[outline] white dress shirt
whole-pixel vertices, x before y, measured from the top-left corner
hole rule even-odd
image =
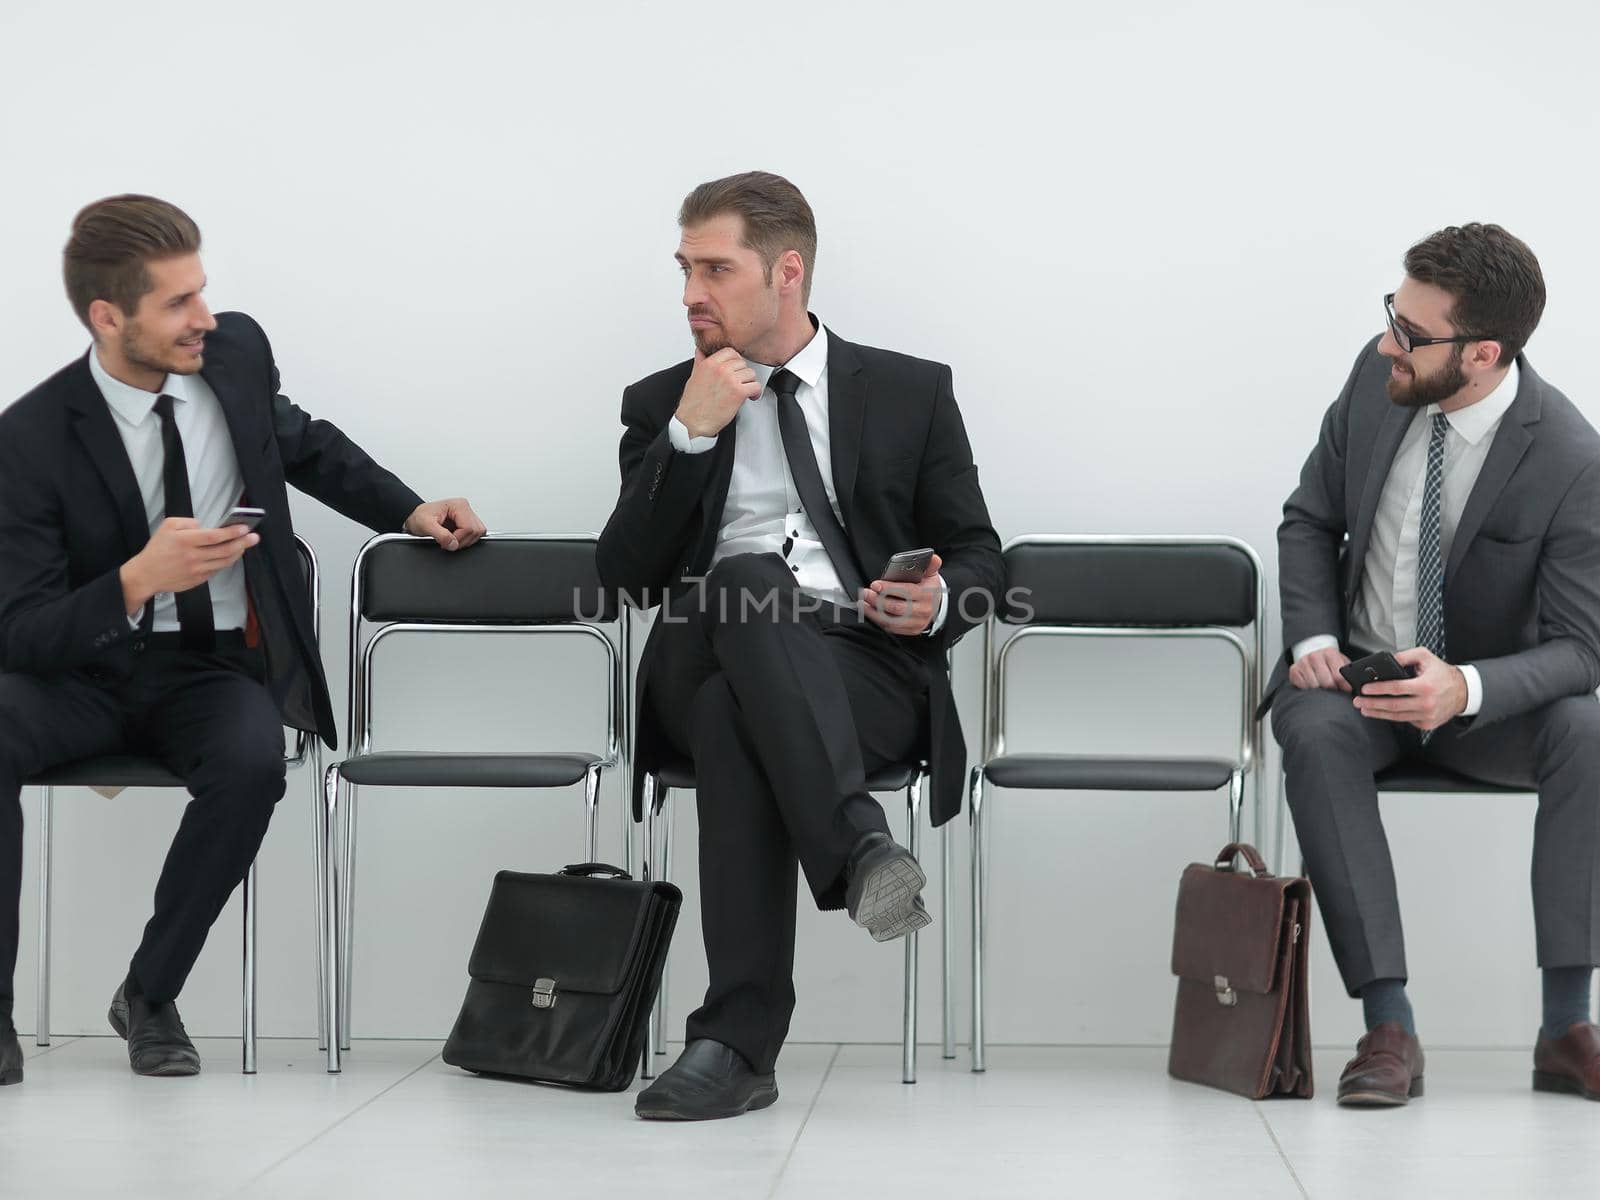
[[[129,457],[152,535],[165,518],[164,455],[160,417],[153,410],[159,394],[172,395],[175,422],[183,444],[194,514],[201,527],[216,527],[242,496],[243,486],[236,454],[219,400],[200,375],[168,375],[158,392],[152,393],[117,380],[106,372],[96,349],[89,354],[90,370],[112,413]],[[216,630],[243,630],[248,616],[244,568],[240,560],[208,580]],[[153,632],[178,632],[179,625],[173,593],[159,593],[154,599]],[[137,629],[142,614],[128,618]]]
[[[787,561],[801,590],[842,607],[855,607],[858,598],[847,594],[793,482],[778,423],[776,394],[768,384],[778,367],[745,360],[765,389],[759,398],[742,404],[735,418],[736,436],[732,473],[711,563],[742,553],[777,553]],[[784,366],[801,381],[795,396],[804,417],[829,503],[844,526],[832,473],[828,396],[828,333],[819,323],[811,340]],[[716,445],[717,436],[691,437],[685,425],[674,415],[667,430],[675,451],[691,454],[705,453]],[[945,621],[948,597],[945,592],[927,634],[935,633]]]
[[[1432,404],[1413,417],[1394,458],[1376,510],[1360,586],[1351,616],[1350,640],[1353,645],[1373,650],[1412,648],[1416,643],[1418,556],[1427,453],[1432,418],[1440,409]],[[1448,563],[1456,527],[1503,418],[1517,394],[1520,371],[1514,360],[1503,379],[1489,393],[1472,405],[1448,414],[1440,497],[1441,558]],[[1480,672],[1471,664],[1457,664],[1465,680],[1468,696],[1462,716],[1473,716],[1480,710],[1483,696]],[[1293,646],[1293,658],[1339,644],[1334,635],[1316,635]]]

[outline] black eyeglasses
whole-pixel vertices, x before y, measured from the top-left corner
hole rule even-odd
[[[1467,335],[1448,337],[1428,337],[1413,335],[1398,323],[1393,306],[1394,292],[1384,296],[1384,303],[1388,328],[1395,341],[1403,352],[1409,353],[1418,348],[1439,344],[1462,344],[1484,340],[1498,340],[1488,335]]]

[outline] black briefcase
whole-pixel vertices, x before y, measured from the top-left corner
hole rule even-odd
[[[654,1003],[681,902],[680,890],[666,882],[636,882],[616,867],[593,863],[569,866],[556,875],[498,872],[469,963],[470,982],[462,1010],[443,1049],[444,1062],[472,1071],[612,1091],[628,1088],[641,1061],[649,1013]]]

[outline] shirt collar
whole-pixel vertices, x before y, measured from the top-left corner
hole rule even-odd
[[[97,347],[90,347],[89,362],[91,373],[112,412],[130,427],[136,427],[149,417],[160,394],[172,395],[177,402],[187,401],[190,395],[185,377],[168,373],[159,392],[152,393],[125,383],[113,377],[101,363]]]
[[[815,329],[814,337],[783,366],[808,386],[815,390],[825,375],[828,353],[828,335],[826,329],[813,315],[811,321]],[[749,360],[748,365],[753,369],[764,388],[769,384],[771,377],[779,368]]]
[[[1494,431],[1516,397],[1520,381],[1520,369],[1515,359],[1497,386],[1474,404],[1446,415],[1452,429],[1470,444],[1475,445]],[[1440,411],[1437,405],[1430,405],[1427,410],[1430,416]]]

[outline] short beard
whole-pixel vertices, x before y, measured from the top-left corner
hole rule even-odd
[[[1390,400],[1399,407],[1418,409],[1441,403],[1453,396],[1467,385],[1468,379],[1463,369],[1464,346],[1457,344],[1448,363],[1433,375],[1426,377],[1413,374],[1409,384],[1402,384],[1391,375],[1385,385]]]
[[[183,375],[196,374],[203,368],[203,357],[179,365],[150,358],[142,346],[139,335],[142,331],[131,323],[121,332],[119,345],[122,356],[128,363],[154,372]]]
[[[720,325],[711,329],[701,330],[694,330],[692,334],[697,351],[702,357],[710,357],[731,346],[723,334]]]

